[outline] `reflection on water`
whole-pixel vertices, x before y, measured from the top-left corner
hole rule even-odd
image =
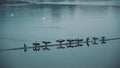
[[[23,5],[11,6],[7,6],[3,5],[5,6],[0,6],[0,38],[1,48],[0,49],[7,48],[22,47],[25,42],[28,46],[31,46],[32,42],[36,41],[40,42],[44,40],[48,40],[53,41],[57,39],[77,38],[78,37],[83,38],[96,36],[97,37],[104,36],[102,35],[109,37],[107,38],[116,37],[120,37],[119,26],[120,28],[120,7],[116,7],[96,6],[76,6],[48,5]],[[36,53],[31,50],[26,53],[21,52],[23,51],[18,51],[2,52],[1,55],[2,55],[0,60],[3,64],[0,66],[4,66],[4,63],[11,67],[12,68],[16,68],[20,67],[25,68],[41,68],[62,68],[80,68],[78,67],[87,68],[113,68],[118,67],[118,63],[120,59],[119,50],[119,41],[114,41],[116,42],[110,42],[104,46],[102,45],[96,46],[86,47],[86,46],[79,48],[62,50],[58,50],[54,49],[48,52],[41,51]],[[7,60],[1,60],[3,59],[1,58],[5,59]]]

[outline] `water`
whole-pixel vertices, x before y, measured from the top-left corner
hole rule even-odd
[[[79,37],[80,38],[86,39],[86,37],[90,37],[91,38],[95,36],[96,37],[106,36],[108,38],[116,37],[120,37],[120,30],[119,32],[120,26],[120,7],[100,6],[71,6],[57,5],[59,6],[53,5],[0,5],[0,49],[12,48],[19,47],[23,47],[24,42],[25,44],[26,42],[27,46],[32,46],[32,43],[36,41],[40,42],[42,44],[41,42],[45,40],[50,41],[52,41],[52,43],[55,43],[55,40],[60,39],[74,38],[74,39]],[[90,44],[90,48],[85,45],[85,43],[83,47],[81,47],[70,49],[58,50],[53,47],[51,51],[43,51],[35,52],[31,50],[28,50],[25,54],[23,50],[14,51],[0,52],[0,64],[1,68],[119,68],[120,66],[119,64],[120,60],[120,52],[119,54],[120,48],[120,42],[119,40],[117,41],[111,41],[104,45],[100,44],[96,46]]]

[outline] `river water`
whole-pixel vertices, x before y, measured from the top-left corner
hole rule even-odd
[[[97,37],[106,36],[106,38],[120,37],[120,30],[119,32],[120,26],[120,7],[118,6],[114,7],[110,6],[96,6],[82,5],[78,6],[52,5],[0,5],[0,49],[14,48],[19,47],[23,47],[24,42],[25,44],[26,42],[27,46],[32,46],[32,43],[36,41],[41,43],[42,44],[41,42],[45,40],[50,41],[53,43],[56,43],[55,40],[60,39],[67,39],[72,38],[74,39],[79,37],[80,38],[86,39],[88,37],[92,38],[93,37]],[[94,45],[90,44],[90,48],[85,45],[85,43],[83,47],[73,48],[71,49],[69,48],[58,50],[54,47],[52,48],[51,46],[51,51],[44,51],[42,50],[38,52],[34,52],[31,48],[25,54],[23,50],[0,52],[0,64],[1,68],[120,68],[119,61],[120,63],[120,55],[119,50],[120,52],[120,45],[119,47],[120,41],[118,40],[114,41],[110,41],[103,45],[100,42],[98,45]]]

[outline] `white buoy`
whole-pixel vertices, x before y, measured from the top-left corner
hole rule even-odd
[[[46,20],[46,17],[42,17],[42,20]]]
[[[12,13],[9,15],[14,16],[14,14]]]

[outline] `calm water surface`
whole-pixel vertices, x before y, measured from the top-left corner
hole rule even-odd
[[[91,38],[95,36],[96,37],[106,36],[108,38],[116,37],[120,37],[120,30],[119,32],[120,26],[120,7],[97,6],[64,6],[58,5],[60,6],[52,5],[4,5],[0,5],[0,49],[12,48],[19,47],[23,47],[24,42],[25,44],[26,42],[27,46],[32,46],[32,43],[36,41],[40,42],[40,43],[45,40],[50,41],[52,41],[52,43],[55,43],[55,40],[59,39],[63,39],[72,38],[74,39],[79,37],[80,38],[86,39],[86,37],[90,37]],[[90,43],[90,47],[87,47],[84,43],[84,45],[85,46],[71,49],[58,50],[54,48],[56,47],[51,48],[51,51],[43,51],[35,52],[31,50],[28,50],[25,54],[23,50],[14,51],[0,52],[0,66],[3,68],[120,68],[120,64],[119,66],[120,60],[120,45],[119,47],[120,41],[118,40],[116,41],[110,41],[106,43],[108,44],[103,45],[99,43],[100,44],[95,46],[91,44]]]

